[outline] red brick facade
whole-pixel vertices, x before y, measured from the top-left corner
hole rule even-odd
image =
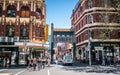
[[[91,47],[93,47],[95,51],[96,50],[95,47],[101,47],[101,49],[103,48],[107,48],[108,46],[104,45],[106,46],[100,46],[100,44],[108,44],[115,43],[114,45],[114,49],[118,48],[117,49],[119,52],[120,48],[119,50],[120,44],[120,39],[119,41],[120,37],[120,27],[117,19],[118,15],[118,12],[114,9],[115,8],[115,4],[114,5],[114,6],[113,8],[113,3],[112,4],[111,0],[83,0],[78,2],[73,10],[73,12],[71,18],[71,23],[74,28],[75,26],[76,32],[75,30],[76,38],[77,54],[79,55],[78,51],[80,50],[84,53],[83,54],[87,52],[88,35],[88,30],[90,30],[92,39],[91,40],[92,44],[91,42]],[[84,57],[81,53],[82,60],[85,56],[87,60],[87,58],[85,55]],[[117,3],[115,1],[114,3]],[[112,45],[109,46],[112,47]],[[94,44],[96,43],[97,45]],[[78,57],[80,56],[75,56]]]

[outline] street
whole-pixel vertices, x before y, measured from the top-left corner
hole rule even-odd
[[[8,69],[1,71],[0,70],[0,75],[2,75],[2,73],[12,73],[14,75],[62,75],[66,74],[73,75],[102,75],[100,74],[105,75],[119,75],[120,73],[120,66],[119,65],[116,67],[112,66],[114,65],[109,66],[105,66],[95,65],[90,66],[86,65],[78,65],[80,66],[76,65],[70,66],[65,66],[53,64],[54,65],[49,66],[51,67],[47,67],[44,69],[39,70],[41,71],[35,70],[37,71],[27,70],[26,68],[12,69]]]

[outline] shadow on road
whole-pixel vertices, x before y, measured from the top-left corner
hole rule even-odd
[[[111,73],[116,74],[120,74],[120,66],[115,66],[117,67],[113,66],[106,66],[94,65],[90,66],[86,64],[80,63],[78,64],[80,65],[76,64],[78,65],[74,64],[72,65],[74,66],[65,66],[60,69],[63,69],[69,71],[83,72],[90,73],[103,73],[107,74]]]

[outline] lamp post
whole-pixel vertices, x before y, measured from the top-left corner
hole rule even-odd
[[[53,31],[54,25],[55,24],[51,23],[51,63],[53,63],[53,57],[54,53],[53,49],[54,45],[53,38],[54,40],[53,36],[54,38],[53,33],[54,35]]]
[[[44,46],[45,40],[42,40],[42,44],[43,52],[44,58],[45,56],[45,47]]]

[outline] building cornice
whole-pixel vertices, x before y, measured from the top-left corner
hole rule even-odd
[[[120,42],[120,39],[95,39],[91,40],[91,44],[93,42]],[[86,41],[83,41],[79,43],[76,44],[76,46],[82,45],[88,43],[88,40],[84,40]]]
[[[92,14],[92,13],[115,13],[116,15],[117,11],[116,12],[112,12],[116,10],[114,8],[94,7],[90,9],[87,9],[77,18],[77,20],[75,20],[74,24],[76,25],[77,22],[78,22],[80,19],[83,18],[85,15]],[[107,11],[107,12],[104,12],[104,11]],[[91,10],[92,12],[90,12]],[[101,10],[101,11],[100,10]],[[99,12],[98,12],[99,11]],[[103,11],[103,12],[102,12]]]
[[[76,35],[76,37],[83,33],[84,31],[88,30],[88,26],[90,29],[108,29],[109,26],[109,29],[120,29],[120,25],[117,23],[107,23],[107,26],[106,23],[94,23],[92,24],[87,24],[83,26],[85,27],[83,27],[75,33]]]

